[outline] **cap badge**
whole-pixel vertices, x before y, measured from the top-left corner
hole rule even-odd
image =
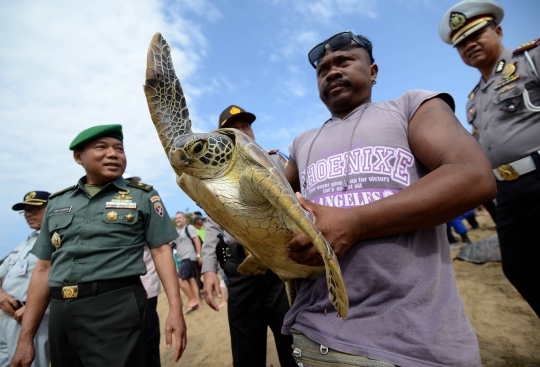
[[[112,221],[111,222],[116,220],[118,216],[118,215],[115,211],[112,211],[108,212],[106,216],[108,221]]]
[[[495,72],[496,73],[501,73],[501,72],[503,69],[505,65],[505,60],[500,60],[497,65]]]
[[[51,240],[52,244],[56,249],[60,248],[61,244],[61,240],[60,236],[56,231],[52,236]]]
[[[233,115],[240,113],[241,111],[240,109],[234,106],[230,109],[230,113]]]
[[[35,198],[36,196],[36,192],[31,192],[27,194],[24,200],[24,201],[28,201]]]
[[[465,15],[461,13],[457,12],[453,12],[450,16],[449,25],[450,23],[450,28],[454,31],[458,30],[466,24],[467,19]]]

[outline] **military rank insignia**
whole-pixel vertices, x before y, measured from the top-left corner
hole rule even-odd
[[[513,51],[513,54],[517,54],[522,52],[533,48],[539,45],[540,43],[540,38],[537,39],[526,43],[525,43],[521,45]]]

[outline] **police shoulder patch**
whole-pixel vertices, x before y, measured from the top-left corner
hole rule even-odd
[[[130,181],[126,183],[128,186],[135,187],[141,189],[145,191],[150,191],[153,187],[154,186],[150,185],[140,182],[132,182]]]
[[[69,187],[54,193],[49,196],[49,200],[56,196],[58,196],[67,192],[77,187],[77,185],[74,185]]]
[[[521,45],[513,51],[513,54],[517,54],[522,52],[533,48],[539,45],[540,43],[540,38],[538,38],[534,40],[523,44]]]

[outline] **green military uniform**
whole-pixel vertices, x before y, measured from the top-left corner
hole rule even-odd
[[[104,185],[101,190],[92,196],[85,187],[84,177],[74,186],[52,195],[45,214],[40,235],[32,252],[40,259],[51,261],[51,268],[48,281],[52,295],[50,325],[51,349],[53,365],[122,365],[137,366],[145,363],[146,317],[146,293],[140,282],[139,276],[147,273],[143,258],[143,247],[146,243],[151,249],[170,242],[178,236],[157,192],[151,186],[140,183],[129,183],[121,177]],[[83,289],[89,285],[94,288],[91,295],[67,299]],[[110,290],[102,287],[104,283],[115,284],[116,289]],[[77,290],[66,286],[78,285]]]
[[[104,186],[99,193],[92,197],[85,188],[83,178],[76,185],[51,196],[51,200],[45,214],[41,232],[33,252],[39,259],[52,261],[52,266],[49,276],[49,286],[54,287],[134,276],[139,276],[147,273],[143,258],[143,246],[147,243],[151,249],[172,241],[178,235],[164,207],[158,194],[151,186],[140,183],[128,183],[122,177]],[[53,237],[58,238],[57,249],[54,244]]]

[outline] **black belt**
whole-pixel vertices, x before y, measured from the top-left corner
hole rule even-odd
[[[128,286],[133,284],[140,283],[141,281],[139,276],[134,276],[130,277],[122,278],[111,280],[101,281],[61,287],[50,287],[50,297],[53,299],[69,299],[93,296]]]

